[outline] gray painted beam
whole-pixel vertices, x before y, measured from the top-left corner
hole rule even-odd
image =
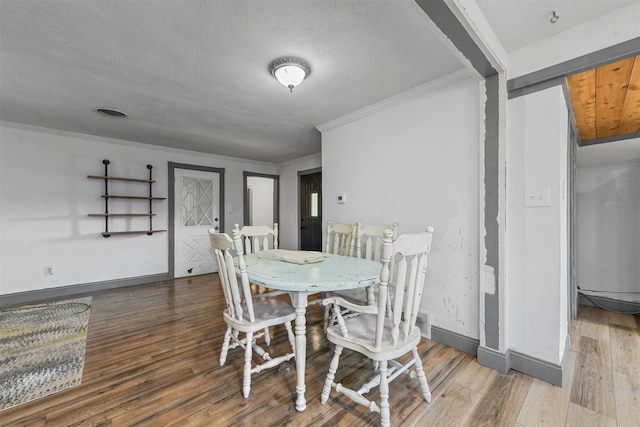
[[[486,89],[485,119],[484,164],[485,201],[484,216],[486,259],[486,265],[492,267],[495,293],[484,295],[485,329],[485,346],[498,351],[500,342],[500,326],[499,322],[500,302],[500,293],[499,280],[500,268],[499,225],[498,219],[499,215],[499,99],[498,92],[499,88],[498,75],[486,79],[485,83]]]
[[[447,5],[444,0],[417,0],[417,4],[422,8],[431,20],[459,51],[485,79],[486,100],[485,105],[485,136],[484,145],[485,156],[484,160],[485,208],[485,245],[487,253],[487,259],[486,264],[493,268],[496,292],[492,295],[486,294],[484,298],[485,310],[485,337],[486,345],[495,350],[499,349],[500,337],[499,323],[500,303],[500,290],[498,281],[500,269],[499,225],[498,221],[499,207],[499,85],[498,72],[492,65],[487,57]]]
[[[600,66],[625,59],[636,55],[640,55],[640,37],[576,58],[521,76],[511,79],[507,83],[507,89],[510,92],[530,86],[539,84],[545,81],[578,73]]]
[[[615,142],[624,140],[640,138],[640,132],[637,132],[624,135],[618,135],[605,138],[601,138],[592,140],[584,141],[581,140],[579,146],[586,146],[599,144],[606,143]]]
[[[485,78],[497,74],[497,70],[492,65],[484,53],[469,34],[443,0],[417,0],[416,2],[420,8],[424,10],[431,20],[440,30],[454,45],[463,56],[469,60],[471,64],[478,73]]]

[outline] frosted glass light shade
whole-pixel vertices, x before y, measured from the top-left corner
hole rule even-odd
[[[296,86],[297,86],[307,77],[310,72],[310,68],[307,62],[298,58],[282,58],[272,62],[271,68],[272,75],[284,86],[290,89],[291,93]]]
[[[278,81],[283,85],[291,90],[302,82],[306,76],[306,72],[298,66],[294,65],[287,65],[279,68],[275,71],[275,76]]]

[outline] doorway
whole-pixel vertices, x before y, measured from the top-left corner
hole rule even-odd
[[[217,268],[211,249],[208,230],[212,228],[219,231],[224,231],[224,169],[169,162],[169,276],[173,278],[185,277],[216,272]]]
[[[321,169],[315,169],[311,170],[298,172],[299,178],[299,210],[300,214],[299,233],[299,246],[301,250],[318,251],[322,251],[322,174]]]
[[[244,207],[244,217],[243,215],[244,225],[264,225],[271,226],[275,223],[279,222],[279,176],[266,174],[255,173],[244,171],[244,197],[243,201]]]
[[[569,299],[569,322],[573,319],[577,318],[579,307],[578,291],[577,270],[577,192],[576,188],[577,170],[577,150],[579,142],[579,135],[575,119],[573,114],[569,114],[568,157],[568,207],[567,211],[568,217],[567,237],[568,241],[568,277]]]

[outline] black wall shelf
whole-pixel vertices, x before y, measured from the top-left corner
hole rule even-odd
[[[109,160],[105,159],[102,163],[104,164],[104,175],[100,176],[96,175],[88,175],[88,179],[95,179],[104,180],[104,192],[101,196],[105,201],[105,209],[104,213],[90,213],[89,216],[100,217],[105,217],[105,231],[101,233],[103,237],[107,238],[113,235],[124,235],[143,234],[152,235],[153,233],[166,232],[166,230],[153,230],[153,218],[156,214],[153,211],[153,201],[166,200],[166,197],[154,197],[152,191],[152,187],[155,182],[152,178],[152,172],[153,166],[149,164],[147,167],[149,175],[149,179],[142,179],[123,177],[109,176],[108,172]],[[149,226],[148,230],[110,231],[109,228],[109,219],[112,217],[149,217]],[[148,200],[149,204],[149,211],[144,213],[115,213],[109,212],[109,199],[116,199],[143,200]],[[149,184],[148,195],[142,196],[116,195],[109,194],[109,181],[121,181],[137,183],[145,183]]]

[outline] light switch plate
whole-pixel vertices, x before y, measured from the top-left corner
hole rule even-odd
[[[525,207],[547,207],[551,206],[550,199],[550,187],[546,186],[542,186],[538,187],[530,187],[526,188],[525,193]]]

